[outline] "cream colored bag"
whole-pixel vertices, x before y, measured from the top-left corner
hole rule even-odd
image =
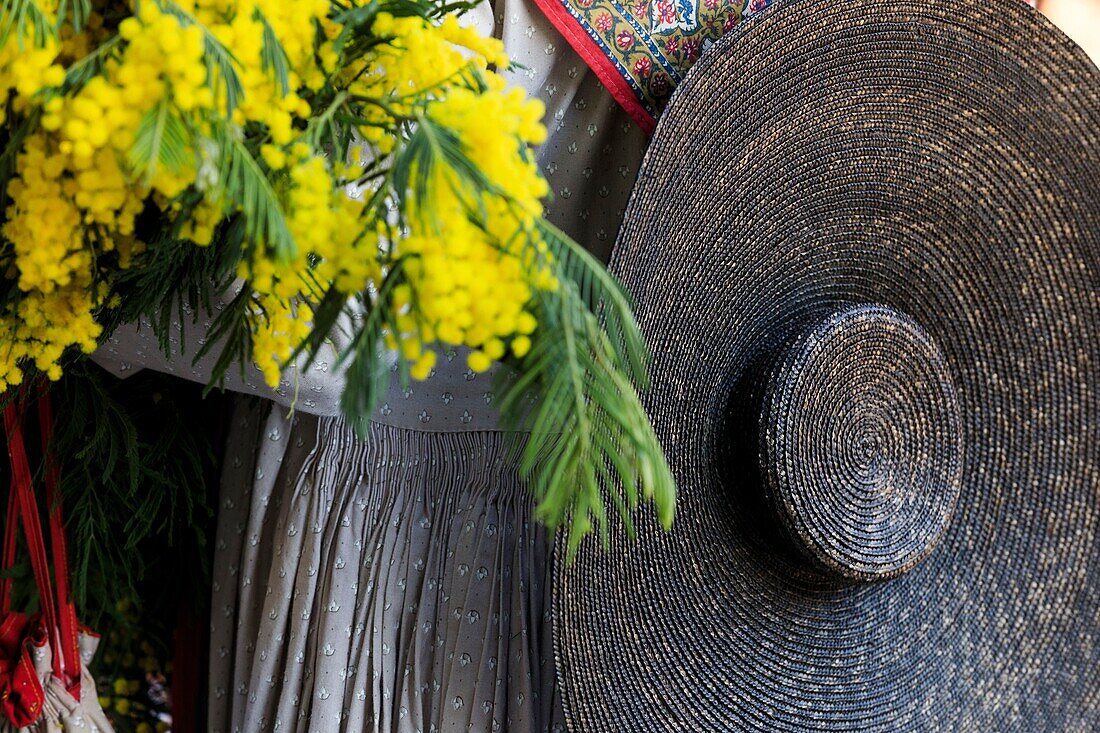
[[[0,733],[11,731],[85,733],[114,733],[99,703],[94,682],[87,669],[98,644],[98,637],[80,629],[70,596],[67,557],[60,503],[57,494],[57,464],[47,458],[46,485],[50,511],[50,536],[57,590],[55,597],[50,579],[47,554],[23,438],[22,423],[24,400],[14,400],[3,410],[12,475],[5,526],[2,562],[5,571],[14,567],[17,525],[21,522],[31,560],[41,611],[31,616],[11,610],[11,578],[0,579]],[[53,421],[48,396],[43,393],[37,401],[43,447],[48,446]]]
[[[54,733],[59,730],[68,733],[111,733],[112,728],[99,704],[95,683],[86,668],[94,655],[99,639],[96,635],[81,632],[78,636],[80,667],[79,701],[70,693],[62,679],[55,674],[53,667],[53,655],[48,643],[37,646],[32,650],[35,675],[42,691],[41,704],[37,719],[22,728],[17,728],[6,715],[0,719],[0,731],[26,731],[32,733]]]

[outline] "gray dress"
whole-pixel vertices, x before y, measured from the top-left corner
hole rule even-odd
[[[507,450],[524,436],[496,430],[489,376],[469,373],[460,354],[446,356],[429,379],[403,390],[396,384],[376,413],[365,441],[336,415],[342,376],[330,365],[341,341],[338,335],[309,369],[289,369],[273,394],[254,369],[247,378],[231,377],[230,388],[272,399],[240,400],[231,430],[222,482],[215,553],[209,685],[210,731],[564,731],[557,694],[550,627],[548,537],[530,518],[532,506]],[[603,258],[610,250],[647,140],[530,0],[502,0],[471,10],[472,22],[504,39],[507,50],[524,69],[511,74],[513,82],[546,101],[549,138],[537,153],[553,191],[547,217]],[[210,364],[191,366],[189,358],[165,359],[145,328],[122,328],[95,357],[119,375],[149,367],[204,381]]]

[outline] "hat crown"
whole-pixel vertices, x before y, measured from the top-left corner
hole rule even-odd
[[[958,398],[942,351],[913,319],[881,304],[846,307],[795,337],[784,349],[766,387],[761,417],[760,462],[765,491],[787,534],[818,567],[849,579],[870,580],[894,577],[912,568],[931,552],[948,527],[960,489],[963,458]]]

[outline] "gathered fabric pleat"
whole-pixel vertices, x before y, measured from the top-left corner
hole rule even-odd
[[[532,500],[518,477],[513,449],[523,437],[497,431],[493,376],[469,371],[462,354],[444,354],[427,380],[402,385],[395,380],[375,411],[369,433],[362,441],[340,418],[300,416],[287,419],[284,406],[245,404],[238,408],[225,460],[215,553],[211,640],[209,731],[233,731],[527,732],[565,731],[555,680],[549,596],[551,566],[547,533],[532,521]],[[647,139],[530,0],[495,0],[479,4],[467,17],[482,33],[500,37],[516,65],[507,78],[546,105],[547,140],[535,153],[554,195],[546,216],[600,259],[608,257]],[[322,357],[281,385],[275,396],[285,406],[300,392],[300,408],[334,414],[344,385],[332,359]],[[125,344],[116,347],[120,374],[131,368]]]
[[[543,731],[564,730],[556,689],[550,633],[548,537],[531,518],[532,502],[515,470],[516,435],[496,431],[428,432],[372,423],[364,440],[339,418],[287,417],[269,404],[241,403],[227,451],[215,554],[212,619],[209,729],[213,731]]]

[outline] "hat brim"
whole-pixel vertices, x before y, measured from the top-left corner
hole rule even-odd
[[[633,544],[616,532],[609,553],[592,542],[557,570],[554,602],[556,650],[567,716],[573,731],[1097,730],[1100,726],[1100,132],[1100,73],[1076,45],[1019,0],[954,4],[907,0],[785,1],[747,22],[705,55],[677,90],[647,152],[610,267],[635,297],[638,321],[654,352],[653,387],[644,399],[681,491],[675,527],[667,534],[646,514]],[[819,572],[788,550],[761,498],[752,432],[755,378],[792,336],[845,304],[881,303],[914,318],[941,348],[958,392],[963,440],[961,492],[947,533],[927,558],[898,578],[855,583]]]

